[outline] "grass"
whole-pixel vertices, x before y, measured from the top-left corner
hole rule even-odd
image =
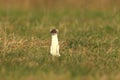
[[[71,11],[67,10],[63,11],[56,11],[52,10],[47,12],[43,11],[27,11],[29,12],[21,11],[0,11],[0,80],[41,80],[39,79],[46,80],[57,80],[55,79],[62,80],[98,80],[119,80],[120,78],[120,71],[119,73],[120,67],[120,26],[119,28],[120,22],[120,17],[119,12],[113,12],[91,11],[81,11],[75,10]],[[51,36],[49,30],[54,27],[59,29],[59,33],[60,51],[61,57],[52,57],[49,52]]]

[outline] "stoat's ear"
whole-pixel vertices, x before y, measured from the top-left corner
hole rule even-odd
[[[58,31],[60,30],[56,29],[57,32],[60,32]]]
[[[50,33],[52,30],[53,29],[50,29]]]

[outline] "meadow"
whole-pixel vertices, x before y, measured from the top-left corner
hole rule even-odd
[[[118,11],[108,11],[80,10],[47,10],[24,11],[18,10],[1,10],[0,13],[0,80],[120,80],[120,12]],[[59,35],[60,51],[61,57],[55,57],[51,56],[49,51],[51,38],[50,30],[51,28],[55,28],[59,29]]]

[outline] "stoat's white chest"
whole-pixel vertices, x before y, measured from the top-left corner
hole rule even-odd
[[[50,44],[54,45],[58,45],[58,39],[57,34],[53,34],[55,35],[52,35],[52,43]]]
[[[54,56],[60,56],[59,51],[59,45],[58,38],[57,34],[53,34],[55,35],[52,35],[51,46],[50,53]]]

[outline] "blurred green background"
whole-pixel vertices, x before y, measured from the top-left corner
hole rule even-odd
[[[9,8],[14,9],[20,9],[24,10],[33,9],[67,9],[65,8],[70,9],[92,9],[107,10],[105,9],[109,10],[114,9],[118,9],[120,6],[120,1],[118,0],[0,0],[0,8],[3,9],[11,9]]]
[[[0,0],[0,80],[120,80],[120,22],[120,0]],[[49,52],[50,46],[51,36],[49,30],[54,27],[59,28],[59,32],[60,54],[63,55],[59,58],[52,57]]]

